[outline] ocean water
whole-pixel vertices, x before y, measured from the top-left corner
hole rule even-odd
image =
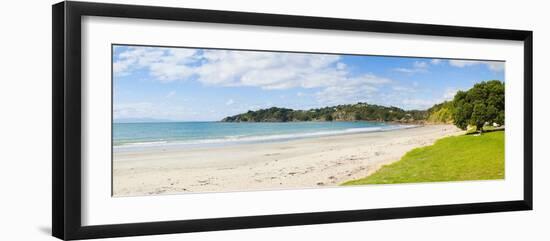
[[[296,122],[274,123],[244,123],[222,122],[178,122],[156,123],[113,123],[113,143],[114,149],[127,149],[152,147],[187,146],[202,146],[281,141],[296,139],[352,133],[372,132],[399,129],[413,127],[410,125],[401,125],[378,122]]]

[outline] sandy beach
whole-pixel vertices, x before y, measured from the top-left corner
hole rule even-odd
[[[373,173],[382,166],[399,160],[404,154],[413,148],[430,145],[436,140],[446,136],[456,135],[465,133],[452,125],[428,125],[413,128],[381,132],[363,133],[321,137],[271,143],[247,144],[230,146],[186,149],[155,149],[130,152],[114,152],[113,157],[113,196],[129,196],[195,192],[217,192],[307,188],[335,186],[347,181],[364,177]]]

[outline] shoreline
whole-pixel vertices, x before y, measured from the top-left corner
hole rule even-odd
[[[244,136],[240,138],[222,138],[173,141],[169,141],[155,140],[131,143],[120,145],[113,145],[112,150],[115,152],[150,151],[155,150],[180,149],[181,150],[186,149],[186,150],[198,148],[210,147],[221,147],[239,145],[261,144],[266,143],[273,143],[298,140],[334,136],[367,133],[391,131],[403,129],[407,129],[420,127],[424,125],[402,124],[394,124],[384,127],[377,126],[367,127],[362,127],[334,130],[328,130],[313,132],[307,132],[288,134],[290,133],[283,133],[266,135],[248,136]]]
[[[354,133],[306,138],[284,141],[210,147],[199,147],[190,149],[168,148],[113,153],[113,196],[128,196],[199,192],[219,192],[308,188],[328,186],[335,186],[346,181],[370,175],[383,165],[399,160],[405,153],[414,148],[429,145],[436,140],[447,136],[465,133],[452,125],[425,125],[394,130]]]

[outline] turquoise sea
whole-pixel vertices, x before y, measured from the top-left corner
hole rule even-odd
[[[115,149],[123,149],[135,147],[176,146],[204,146],[249,143],[282,141],[296,139],[353,133],[384,131],[412,127],[409,125],[401,125],[378,122],[365,122],[295,122],[273,123],[252,123],[246,122],[242,123],[226,122],[170,122],[148,123],[113,123],[113,145]]]

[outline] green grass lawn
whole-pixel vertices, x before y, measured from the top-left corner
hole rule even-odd
[[[466,135],[443,138],[439,140],[433,145],[414,149],[405,154],[399,161],[385,166],[370,176],[360,179],[349,181],[343,184],[344,185],[382,184],[403,183],[449,181],[476,180],[504,179],[504,131],[487,132],[479,136],[471,135]]]

